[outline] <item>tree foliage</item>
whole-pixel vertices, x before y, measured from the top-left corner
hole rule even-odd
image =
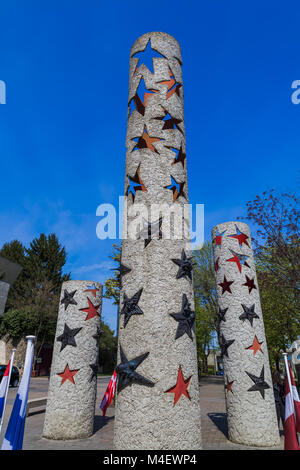
[[[119,305],[120,297],[120,274],[118,270],[120,264],[121,252],[121,246],[113,243],[113,252],[110,258],[116,263],[116,267],[112,276],[107,279],[104,284],[105,288],[105,292],[103,297],[108,299],[112,299],[114,300],[113,304]]]

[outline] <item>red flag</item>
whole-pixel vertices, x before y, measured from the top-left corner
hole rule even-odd
[[[117,376],[116,371],[114,371],[103,398],[101,403],[100,408],[102,411],[104,416],[106,415],[106,411],[113,399],[115,392]]]
[[[298,441],[297,430],[300,424],[300,421],[297,417],[297,413],[300,417],[300,409],[299,411],[300,404],[297,391],[292,373],[289,366],[289,371],[291,379],[292,390],[290,390],[288,379],[286,376],[285,386],[286,390],[285,405],[285,414],[284,437],[284,450],[300,450]],[[293,413],[295,408],[295,414]],[[294,418],[296,413],[296,419]],[[297,397],[297,400],[294,398]]]

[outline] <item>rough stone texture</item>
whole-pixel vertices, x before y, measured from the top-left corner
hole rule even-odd
[[[130,272],[122,276],[120,312],[123,306],[124,292],[129,298],[143,288],[138,305],[144,314],[132,316],[124,329],[124,316],[120,314],[119,331],[119,342],[129,360],[148,352],[148,356],[137,368],[138,373],[155,383],[154,388],[132,383],[117,394],[114,445],[118,449],[201,449],[199,390],[195,332],[192,341],[186,334],[175,340],[178,324],[170,314],[180,312],[182,304],[182,295],[186,294],[193,310],[194,306],[192,282],[187,278],[175,279],[179,268],[171,259],[180,259],[183,247],[188,257],[187,239],[152,239],[145,248],[145,240],[122,240],[122,264],[130,268]],[[185,182],[184,189],[186,197],[179,196],[174,204],[182,207],[188,203],[188,190],[186,180],[186,164],[176,163],[172,165],[176,155],[168,147],[185,150],[184,116],[183,111],[183,90],[180,86],[180,97],[175,93],[166,100],[167,86],[156,82],[169,80],[170,66],[177,82],[182,85],[181,58],[180,47],[174,38],[164,33],[155,32],[146,34],[137,40],[132,47],[130,57],[136,52],[145,49],[150,37],[152,47],[167,58],[153,58],[154,75],[140,62],[136,71],[137,58],[131,58],[130,65],[129,102],[135,94],[142,75],[147,88],[159,90],[148,98],[144,116],[135,109],[129,117],[126,144],[127,148],[126,163],[125,194],[128,187],[128,175],[133,176],[140,164],[140,176],[147,191],[137,191],[134,203],[131,194],[128,198],[128,211],[138,204],[143,203],[149,208],[152,203],[165,203],[168,207],[173,205],[173,192],[163,187],[171,184],[170,174],[179,182]],[[174,393],[164,393],[176,384],[180,365],[185,380],[191,378],[187,389],[191,400],[182,395],[174,407]],[[147,148],[132,151],[136,144],[131,139],[141,136],[145,125],[151,137],[165,139],[153,144],[158,153]],[[154,118],[163,115],[162,107],[168,111],[171,116],[182,120],[180,125],[182,132],[177,129],[162,129],[165,122]],[[158,219],[152,213],[147,220],[153,223]],[[165,232],[165,221],[163,217],[161,232]],[[127,221],[132,221],[129,215]]]
[[[213,229],[212,234],[214,249],[214,254],[216,285],[219,307],[223,309],[228,308],[225,317],[225,321],[220,321],[220,334],[223,334],[227,341],[234,340],[227,350],[228,356],[223,357],[225,383],[233,381],[232,391],[226,391],[226,404],[227,410],[229,439],[233,442],[248,445],[265,447],[279,446],[279,437],[268,354],[255,267],[251,243],[250,232],[248,225],[241,222],[229,222],[220,224]],[[264,390],[265,398],[262,397],[259,391],[247,391],[255,384],[245,371],[258,377],[261,373],[264,365],[264,379],[270,388]],[[243,321],[239,318],[244,312],[242,304],[248,307],[255,305],[254,311],[260,318],[253,318],[253,327],[248,320]],[[246,262],[250,267],[242,265],[240,273],[236,262],[226,261],[234,256],[230,249],[236,253],[248,256]],[[228,236],[237,234],[237,229],[248,237],[245,242],[240,246],[238,239]],[[224,274],[227,281],[235,281],[230,285],[231,293],[225,291],[222,295],[222,288],[219,284],[224,282]],[[251,289],[243,285],[246,281],[246,275],[253,281],[257,289]],[[261,350],[248,349],[253,344],[255,336],[261,344]],[[221,239],[215,236],[224,233]]]
[[[102,302],[102,285],[93,281],[68,281],[63,284],[60,299],[59,310],[52,362],[47,405],[43,433],[43,437],[51,439],[72,439],[85,438],[92,435],[93,428],[96,392],[96,377],[90,381],[92,370],[89,364],[95,364],[98,360],[98,354],[99,350],[96,339],[92,337],[97,333],[97,327],[100,327],[100,317]],[[61,350],[62,343],[56,339],[63,333],[65,322],[70,329],[83,328],[75,335],[76,347],[69,345]],[[95,306],[99,305],[98,311],[100,315],[86,320],[87,313],[80,310],[89,306],[88,298]],[[74,384],[69,380],[62,383],[62,378],[58,375],[64,372],[68,364],[70,370],[80,370],[73,376]],[[65,289],[69,293],[76,291],[73,297],[77,304],[69,304],[66,309],[62,301]],[[85,292],[93,283],[98,290],[95,298],[91,291]]]
[[[8,294],[10,286],[11,285],[5,282],[1,281],[0,282],[0,316],[2,316],[4,312]]]

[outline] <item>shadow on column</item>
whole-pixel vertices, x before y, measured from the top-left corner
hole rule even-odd
[[[228,428],[227,417],[226,413],[208,413],[208,416],[216,427],[224,434],[227,439],[228,439]]]

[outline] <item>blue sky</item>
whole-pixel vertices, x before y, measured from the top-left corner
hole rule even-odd
[[[125,145],[130,47],[138,36],[151,31],[163,31],[175,36],[182,48],[189,190],[190,202],[205,204],[205,238],[209,239],[212,226],[244,214],[246,202],[268,188],[295,191],[299,189],[300,106],[291,103],[292,81],[300,79],[299,30],[300,5],[296,2],[262,1],[218,0],[164,3],[160,1],[145,2],[116,0],[112,2],[69,0],[19,1],[11,0],[1,4],[0,55],[0,77],[7,85],[7,105],[0,105],[0,143],[1,173],[0,245],[17,238],[26,244],[41,233],[55,232],[68,252],[66,271],[71,271],[73,278],[104,281],[111,272],[112,264],[108,257],[111,251],[112,240],[100,241],[96,236],[96,209],[99,204],[108,202],[117,205],[119,196],[123,194],[125,171]],[[108,301],[104,301],[103,318],[112,328],[116,329],[116,308]]]

